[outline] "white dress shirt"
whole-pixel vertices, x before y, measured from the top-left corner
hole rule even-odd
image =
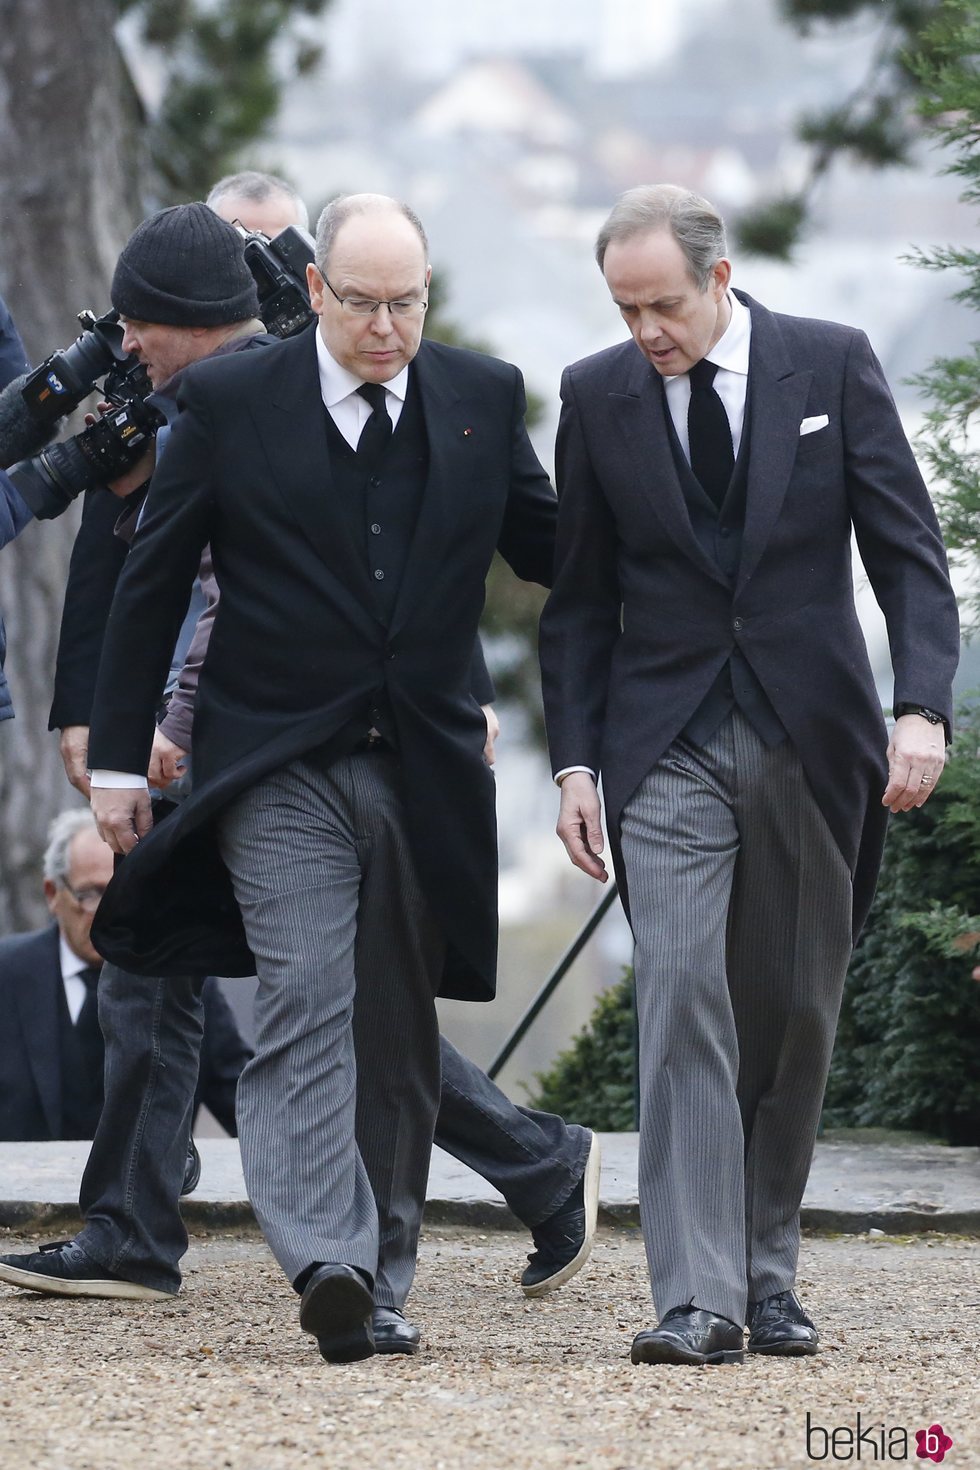
[[[88,967],[87,962],[78,956],[67,943],[63,935],[59,930],[59,943],[61,974],[69,1013],[72,1024],[76,1023],[87,995],[87,987],[80,973]]]
[[[335,361],[329,352],[318,328],[315,334],[319,376],[322,399],[335,424],[350,446],[355,450],[362,430],[372,412],[371,405],[356,391],[363,385],[363,381]],[[405,400],[408,388],[409,368],[407,364],[396,377],[385,383],[386,395],[385,403],[393,428],[397,425]]]
[[[712,384],[723,404],[730,426],[734,453],[737,458],[741,441],[747,392],[751,330],[750,310],[730,291],[731,316],[728,327],[704,358],[718,367]],[[687,373],[664,378],[665,396],[673,425],[686,460],[690,465],[690,452],[687,417],[691,394],[690,380]],[[585,766],[569,766],[555,773],[554,779],[559,786],[565,776],[578,771],[586,772],[595,778],[595,772]]]
[[[318,327],[315,333],[318,372],[322,399],[336,426],[350,446],[355,450],[362,430],[373,412],[370,404],[357,391],[364,382],[336,362],[328,350]],[[90,774],[92,788],[147,790],[147,781],[144,775],[95,768]],[[385,404],[394,430],[399,420],[408,390],[409,369],[407,365],[395,377],[384,384],[386,392]]]

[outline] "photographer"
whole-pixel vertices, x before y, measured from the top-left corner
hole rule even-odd
[[[81,1186],[80,1205],[88,1221],[80,1243],[45,1256],[45,1271],[55,1273],[68,1295],[155,1298],[174,1292],[180,1275],[161,1263],[183,1253],[171,1237],[183,1229],[174,1202],[188,1186],[190,1126],[202,1031],[201,979],[164,982],[127,975],[105,964],[99,982],[99,1020],[106,1042],[108,1122],[97,1130]],[[129,498],[120,518],[118,503],[96,490],[89,493],[69,572],[52,724],[61,710],[77,714],[80,738],[78,754],[83,769],[92,686],[108,606],[129,542],[134,537],[155,457],[164,452],[182,371],[194,361],[266,343],[255,284],[245,264],[239,234],[201,202],[161,211],[139,226],[119,256],[110,293],[124,328],[123,350],[137,354],[154,387],[153,401],[168,421],[158,432],[155,449],[111,487]],[[178,670],[205,598],[191,606],[174,657]],[[206,550],[200,578],[206,589],[213,578]]]

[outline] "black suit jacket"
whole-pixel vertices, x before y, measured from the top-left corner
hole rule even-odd
[[[60,995],[62,984],[58,927],[53,926],[0,940],[0,1013],[5,1019],[0,1031],[0,1141],[50,1141],[62,1138],[62,1093],[59,1030]],[[196,1105],[203,1102],[227,1131],[236,1137],[234,1104],[238,1075],[252,1054],[242,1038],[216,980],[210,978],[204,985],[204,1033]]]
[[[630,340],[571,366],[563,376],[557,463],[560,510],[555,583],[540,624],[545,714],[554,769],[583,764],[601,773],[614,859],[623,805],[697,709],[733,649],[740,649],[760,681],[804,764],[810,785],[855,879],[855,933],[871,901],[885,828],[886,732],[852,592],[851,528],[888,627],[895,681],[894,700],[923,704],[951,718],[951,686],[959,649],[957,613],[936,518],[881,370],[863,332],[831,323],[776,315],[738,292],[751,311],[748,487],[742,556],[734,589],[694,536],[669,441],[666,400],[659,377]],[[827,421],[802,435],[804,419]]]
[[[197,697],[194,736],[195,792],[121,864],[92,929],[96,944],[125,968],[148,973],[252,973],[253,964],[207,823],[226,803],[269,771],[338,736],[383,695],[394,721],[411,839],[427,895],[450,943],[443,994],[482,999],[493,995],[496,952],[496,844],[492,777],[483,760],[484,718],[469,689],[471,659],[491,556],[498,547],[520,577],[550,583],[557,502],[526,435],[524,386],[517,369],[489,357],[423,341],[411,370],[418,384],[429,444],[429,473],[391,625],[378,621],[357,513],[334,493],[312,331],[266,350],[204,362],[186,372],[178,420],[158,472],[110,614],[96,696],[89,757],[95,766],[134,771],[146,769],[155,707],[201,548],[210,541],[221,597]]]

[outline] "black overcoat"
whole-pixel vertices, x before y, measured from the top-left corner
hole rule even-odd
[[[490,561],[498,548],[519,576],[548,585],[552,572],[556,500],[526,435],[524,386],[518,369],[488,357],[424,341],[413,364],[430,448],[428,478],[393,616],[388,627],[375,614],[361,522],[334,492],[312,332],[264,350],[201,362],[184,374],[178,418],[148,496],[145,515],[120,579],[106,631],[91,733],[91,765],[133,772],[147,769],[155,709],[203,546],[210,541],[221,596],[197,696],[194,732],[194,794],[123,861],[96,918],[92,936],[104,955],[136,973],[250,973],[254,967],[212,834],[215,814],[265,774],[338,735],[383,695],[394,722],[410,836],[425,890],[450,944],[442,994],[479,1000],[493,997],[496,956],[496,846],[493,779],[482,758],[486,722],[470,690],[471,659]]]
[[[894,701],[920,703],[951,718],[951,686],[959,649],[957,612],[936,517],[879,364],[863,332],[841,325],[774,314],[740,292],[751,313],[748,485],[742,556],[734,588],[695,538],[670,445],[665,397],[660,379],[631,340],[574,364],[563,376],[557,467],[560,510],[555,582],[542,619],[540,644],[548,737],[554,770],[581,764],[601,773],[613,856],[627,902],[618,833],[624,804],[698,708],[733,649],[740,649],[762,684],[803,763],[811,787],[854,878],[854,933],[859,932],[872,898],[885,830],[886,731],[853,596],[851,530],[887,625],[894,673]]]

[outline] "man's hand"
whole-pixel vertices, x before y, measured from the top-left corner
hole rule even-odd
[[[906,714],[896,720],[887,752],[889,775],[888,783],[881,804],[896,813],[924,806],[942,773],[946,759],[944,727],[940,724],[933,724],[918,714]]]
[[[148,771],[148,782],[151,787],[162,790],[185,773],[184,764],[188,754],[165,735],[158,726],[154,734],[151,756]]]
[[[139,460],[119,477],[107,483],[107,489],[118,498],[124,498],[147,481],[152,476],[155,466],[156,442],[153,438]]]
[[[495,763],[495,742],[500,733],[500,723],[492,704],[481,706],[486,721],[487,735],[484,750],[484,758],[487,765],[492,769]]]
[[[600,805],[595,780],[586,772],[572,772],[563,779],[561,786],[561,802],[557,830],[572,863],[590,876],[601,882],[607,881],[608,875],[604,862],[599,856],[604,847]]]
[[[59,747],[67,778],[72,786],[84,795],[87,800],[90,796],[90,786],[87,768],[87,756],[89,733],[89,727],[82,725],[64,727],[61,733]]]
[[[133,491],[145,483],[151,476],[155,468],[156,442],[154,437],[150,441],[141,458],[118,478],[106,483],[106,489],[119,498],[125,498]],[[112,405],[102,399],[98,405],[99,415],[104,415]],[[99,421],[93,413],[85,413],[85,423],[89,427]]]
[[[129,788],[97,788],[92,789],[91,806],[100,835],[115,853],[124,854],[130,852],[153,827],[149,794],[145,790]]]

